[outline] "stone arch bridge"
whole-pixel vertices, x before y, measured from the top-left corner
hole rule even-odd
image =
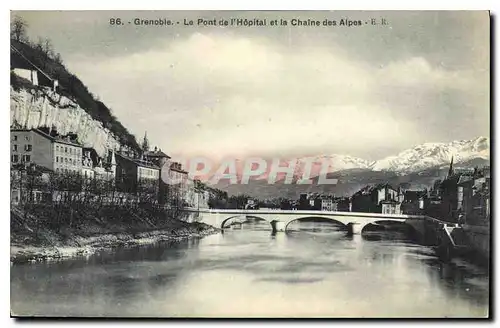
[[[329,220],[346,226],[348,233],[353,234],[360,234],[368,224],[378,224],[389,221],[392,222],[398,222],[410,225],[419,233],[424,234],[429,225],[436,227],[442,226],[442,221],[426,216],[398,214],[365,213],[355,212],[313,211],[295,210],[282,210],[262,209],[254,210],[232,209],[205,209],[195,210],[187,209],[185,210],[198,216],[198,221],[222,229],[229,220],[236,218],[257,218],[270,222],[273,232],[282,231],[286,231],[288,226],[291,222],[303,219],[317,218],[325,220]]]

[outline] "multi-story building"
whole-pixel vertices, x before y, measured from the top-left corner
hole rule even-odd
[[[156,165],[148,161],[140,159],[129,157],[126,155],[121,153],[117,153],[115,158],[116,160],[116,181],[118,186],[124,191],[129,192],[133,192],[137,191],[137,187],[142,183],[158,184],[160,176],[160,168]]]
[[[114,151],[109,151],[107,156],[103,158],[98,155],[94,148],[87,147],[83,147],[82,166],[82,176],[89,179],[111,180],[115,179],[116,173],[116,166],[117,168],[115,153]]]
[[[407,190],[403,192],[405,193],[401,193],[399,199],[401,203],[400,209],[402,214],[420,215],[424,214],[425,207],[425,203],[427,198],[427,190]]]
[[[33,163],[44,167],[59,173],[70,173],[79,174],[82,170],[82,146],[78,143],[76,134],[68,134],[67,136],[51,135],[39,129],[11,129],[11,164],[24,164]]]
[[[146,160],[153,163],[162,169],[168,169],[170,166],[170,161],[171,157],[166,154],[156,147],[155,147],[153,151],[146,151],[144,152],[144,156],[145,160]]]
[[[83,150],[82,163],[82,176],[86,179],[87,179],[91,180],[95,178],[95,172],[94,168],[95,166],[91,156],[91,149],[84,148]]]
[[[488,225],[490,222],[491,211],[490,198],[490,180],[489,167],[485,170],[475,170],[473,176],[462,176],[459,180],[457,186],[457,202],[458,220],[460,223],[464,223],[476,225]]]
[[[335,198],[333,204],[334,211],[346,212],[350,212],[351,210],[351,201],[349,197],[338,197],[340,198]]]
[[[188,189],[187,187],[188,179],[188,172],[182,169],[182,165],[177,162],[171,162],[168,179],[167,185],[168,184],[170,189],[169,194],[170,198],[175,202],[175,205],[180,205],[179,202],[188,203],[186,202]]]
[[[321,210],[324,211],[337,211],[337,203],[333,200],[335,200],[335,197],[332,195],[323,195],[321,198]]]
[[[382,201],[395,201],[399,203],[399,194],[397,190],[386,183],[384,184],[380,184],[373,186],[367,186],[363,188],[354,194],[351,199],[352,207],[352,212],[357,212],[382,213]]]
[[[401,204],[399,201],[392,199],[388,200],[383,200],[380,202],[381,208],[381,213],[386,214],[401,214],[401,209],[400,211]]]

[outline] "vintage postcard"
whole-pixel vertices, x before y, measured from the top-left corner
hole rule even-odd
[[[490,13],[486,11],[12,11],[10,29],[10,175],[11,315],[15,317],[294,318],[490,318],[490,217]]]

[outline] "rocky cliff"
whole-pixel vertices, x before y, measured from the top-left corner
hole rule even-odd
[[[10,116],[11,122],[11,126],[20,126],[28,129],[40,127],[51,127],[56,129],[62,135],[72,132],[77,134],[79,142],[85,146],[94,148],[100,156],[104,156],[108,150],[119,150],[120,144],[116,136],[103,126],[102,122],[95,120],[73,100],[52,91],[48,88],[26,89],[22,89],[16,90],[11,87]]]

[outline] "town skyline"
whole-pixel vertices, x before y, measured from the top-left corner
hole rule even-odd
[[[182,28],[137,27],[111,28],[108,21],[110,12],[12,12],[27,21],[29,38],[49,37],[70,71],[83,79],[91,92],[98,96],[139,140],[146,130],[152,143],[174,156],[204,156],[216,153],[222,156],[236,157],[255,156],[270,157],[276,155],[295,157],[329,154],[345,154],[373,161],[426,142],[447,142],[489,136],[489,26],[482,16],[488,12],[411,13],[363,12],[331,12],[332,18],[386,17],[390,24],[387,28],[320,29],[316,28]],[[236,16],[235,12],[141,12],[141,17],[150,18],[169,16],[175,19],[203,16],[225,17]],[[285,11],[281,17],[325,17],[325,12],[291,13]],[[399,138],[388,138],[379,131],[392,131]],[[272,12],[253,12],[254,16],[271,16]],[[118,13],[125,18],[138,13]],[[239,17],[251,17],[251,13],[238,13]],[[138,38],[129,38],[132,31]]]

